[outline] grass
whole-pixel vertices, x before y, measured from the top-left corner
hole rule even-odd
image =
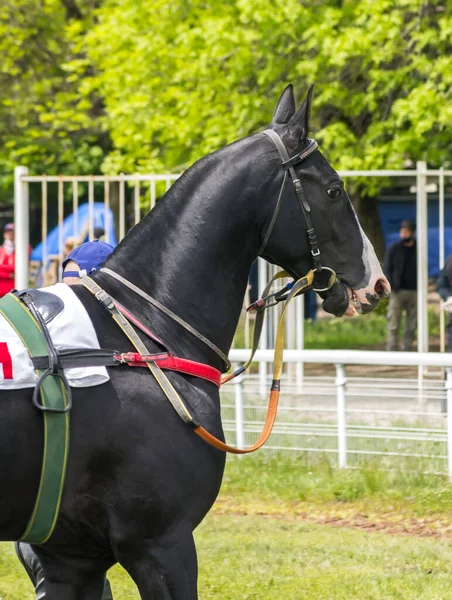
[[[385,315],[371,314],[364,317],[346,318],[335,318],[319,320],[305,323],[305,348],[310,349],[354,349],[369,346],[374,346],[385,342],[387,335],[387,323]]]
[[[258,505],[263,511],[276,506],[278,513],[285,510],[293,514],[308,508],[347,510],[347,505],[353,509],[366,507],[374,513],[387,513],[389,505],[393,511],[420,517],[436,514],[441,518],[452,518],[452,485],[445,476],[431,475],[409,470],[405,464],[402,470],[385,471],[377,469],[374,463],[368,462],[359,469],[343,470],[333,468],[327,456],[320,455],[317,459],[301,455],[297,457],[283,455],[267,457],[262,455],[239,458],[229,458],[218,503],[226,502],[243,508]]]
[[[452,547],[446,543],[436,544],[429,540],[417,540],[395,539],[328,527],[250,518],[212,518],[200,531],[200,600],[237,600],[241,599],[266,600],[310,600],[347,599],[372,600],[396,598],[413,599],[447,598],[451,588],[452,572],[449,561],[452,557]],[[240,536],[240,551],[237,545],[238,532]]]
[[[308,466],[303,459],[283,456],[270,457],[258,456],[229,459],[221,494],[213,510],[196,532],[200,567],[199,600],[387,600],[445,600],[452,597],[452,544],[449,537],[441,539],[441,532],[452,531],[452,486],[445,478],[405,472],[381,472],[369,464],[359,470],[341,471],[333,469],[325,457]],[[15,557],[11,543],[0,545],[0,599],[5,600],[30,600],[35,597],[26,576]],[[389,527],[389,533],[369,533],[361,528],[364,517],[368,524],[388,521],[396,532],[401,522],[407,525],[406,533],[423,533],[421,529],[409,530],[414,523],[440,527],[429,532],[436,535],[435,539],[413,535],[394,535]],[[138,600],[133,583],[120,567],[116,567],[109,573],[115,600]],[[333,527],[330,523],[342,524],[341,518],[348,527]]]
[[[452,585],[452,546],[445,541],[388,536],[302,523],[252,517],[210,516],[201,526],[196,534],[200,563],[199,586],[199,600],[348,600],[352,598],[364,600],[414,599],[419,600],[449,599]],[[109,574],[115,600],[135,600],[139,598],[133,584],[122,569],[116,568]],[[15,591],[7,592],[0,577],[0,590],[3,600],[30,600],[34,597],[31,588],[18,583]],[[2,553],[8,557],[7,566],[16,570],[16,562],[9,548]]]
[[[315,322],[305,321],[305,349],[354,349],[369,348],[386,344],[387,338],[387,321],[386,316],[387,300],[381,302],[377,310],[369,315],[350,318],[333,318],[322,319]],[[438,336],[440,331],[439,322],[439,315],[435,313],[434,307],[430,307],[428,315],[429,321],[429,336]],[[234,348],[244,348],[244,329],[238,329],[234,343]],[[400,329],[403,330],[403,322]]]

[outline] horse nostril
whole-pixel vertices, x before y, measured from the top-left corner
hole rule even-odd
[[[386,296],[387,295],[387,291],[386,290],[387,284],[386,280],[380,279],[375,283],[374,290],[377,295],[381,298]]]

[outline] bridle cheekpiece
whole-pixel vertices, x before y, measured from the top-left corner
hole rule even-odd
[[[285,171],[284,177],[274,213],[259,253],[262,253],[269,240],[277,219],[288,173],[291,177],[293,186],[302,212],[305,219],[307,230],[314,266],[314,281],[312,289],[317,292],[328,291],[336,281],[336,275],[333,269],[322,266],[320,250],[318,246],[317,238],[311,216],[311,209],[306,197],[303,187],[300,180],[295,171],[294,166],[302,162],[318,149],[318,143],[312,139],[308,139],[308,145],[300,152],[289,158],[287,150],[279,135],[273,129],[267,129],[263,133],[269,137],[274,143],[277,149],[281,159],[281,165]],[[327,285],[323,284],[319,281],[321,273],[325,271],[329,273],[329,279]]]

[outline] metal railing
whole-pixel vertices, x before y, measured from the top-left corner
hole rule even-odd
[[[88,187],[88,201],[91,207],[94,201],[94,184],[103,185],[106,210],[106,221],[110,197],[110,183],[117,182],[119,186],[119,240],[126,234],[125,210],[125,184],[133,185],[133,219],[136,224],[141,218],[141,210],[144,205],[141,185],[145,183],[149,188],[149,209],[155,205],[157,184],[163,181],[166,191],[179,176],[178,174],[135,174],[110,176],[104,175],[60,175],[56,176],[38,175],[29,175],[27,167],[19,166],[15,168],[15,212],[16,234],[16,287],[22,288],[28,285],[29,210],[28,195],[28,187],[30,183],[41,183],[43,209],[46,205],[48,183],[58,183],[58,222],[61,228],[63,217],[64,184],[72,184],[73,209],[76,209],[78,201],[78,184],[84,182]],[[428,351],[427,279],[428,275],[427,254],[427,218],[428,178],[438,181],[439,206],[439,224],[440,234],[439,245],[440,267],[444,266],[444,212],[445,178],[452,178],[452,170],[438,169],[427,169],[426,162],[418,161],[415,169],[395,170],[343,170],[338,173],[343,177],[403,177],[416,178],[416,189],[418,256],[418,337],[420,351]],[[302,346],[303,330],[302,318],[297,326],[296,347]],[[444,316],[441,310],[441,347],[444,348]],[[46,210],[43,210],[43,240],[46,228],[45,221],[47,217]],[[300,378],[302,378],[303,369],[301,364],[297,367]],[[93,224],[90,223],[89,232],[92,240]],[[265,282],[262,278],[258,287],[263,288]],[[264,269],[260,269],[261,276]],[[61,246],[59,254],[63,251]]]
[[[46,242],[48,233],[49,191],[49,184],[57,185],[56,199],[57,205],[57,225],[59,229],[59,251],[57,255],[60,264],[63,258],[64,242],[62,232],[65,213],[64,202],[70,185],[71,207],[74,217],[74,236],[79,237],[77,218],[77,212],[79,205],[81,185],[85,186],[88,199],[89,222],[85,233],[90,241],[94,237],[94,214],[95,190],[102,196],[105,209],[105,223],[106,239],[108,243],[110,214],[112,205],[112,184],[117,185],[117,229],[120,241],[127,233],[126,199],[128,190],[131,197],[130,221],[134,224],[139,222],[144,214],[155,206],[158,196],[164,194],[180,176],[179,174],[120,174],[115,176],[105,175],[30,175],[27,168],[21,166],[15,168],[15,210],[16,244],[15,275],[16,287],[23,288],[28,287],[29,275],[28,253],[29,243],[29,184],[40,184],[40,193],[42,208],[41,236],[43,243],[43,265],[47,264],[48,256]]]
[[[324,452],[337,455],[339,468],[350,467],[350,457],[359,456],[412,458],[436,460],[434,472],[447,472],[452,480],[452,354],[434,353],[415,353],[337,350],[285,350],[284,362],[293,363],[302,362],[306,364],[331,364],[335,366],[336,376],[334,380],[335,406],[319,404],[316,394],[326,397],[325,382],[322,390],[315,390],[317,378],[311,378],[311,384],[303,387],[301,391],[295,387],[289,391],[290,401],[282,406],[283,417],[278,417],[275,430],[278,441],[274,442],[271,437],[268,443],[273,450],[285,450],[311,452]],[[368,397],[356,399],[352,408],[347,406],[350,395],[347,390],[346,365],[357,365],[407,367],[443,367],[447,375],[443,383],[438,381],[430,398],[412,381],[404,399],[403,409],[385,409],[384,404],[390,394],[388,379],[384,379],[384,395],[382,399],[380,390],[375,390],[376,401],[369,407]],[[225,402],[229,410],[225,416],[225,429],[240,447],[244,447],[248,435],[250,445],[263,423],[265,409],[259,394],[258,376],[241,376],[224,388],[224,395],[233,394],[234,404]],[[257,350],[255,357],[256,363],[267,364],[273,361],[273,350]],[[249,354],[248,350],[232,349],[229,358],[235,363],[244,362]],[[355,398],[362,384],[354,378],[353,384],[358,390],[353,392]],[[401,382],[395,379],[394,385],[400,398]],[[333,439],[334,444],[318,443],[319,439]],[[296,441],[305,437],[311,444],[301,444]],[[375,415],[386,422],[376,425]],[[314,413],[322,413],[322,419],[313,419]],[[249,394],[253,400],[247,403],[243,400]],[[431,410],[432,405],[440,407],[438,411]],[[355,442],[355,447],[351,447],[350,441]],[[437,453],[430,451],[433,445]]]

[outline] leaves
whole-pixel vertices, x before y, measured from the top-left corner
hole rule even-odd
[[[4,0],[0,7],[0,181],[4,189],[11,185],[14,166],[21,163],[38,173],[55,174],[59,172],[75,173],[89,169],[99,170],[107,144],[102,137],[99,121],[94,118],[99,113],[98,100],[85,94],[80,84],[90,68],[86,58],[80,52],[80,40],[85,34],[87,23],[68,19],[64,5],[60,0],[47,0],[37,3],[32,0]]]
[[[106,169],[179,169],[224,144],[266,126],[281,86],[292,79],[301,93],[311,80],[317,82],[314,112],[315,126],[324,151],[337,168],[402,168],[406,160],[427,159],[435,166],[448,159],[446,139],[450,135],[446,128],[450,113],[452,63],[450,42],[451,12],[435,0],[420,6],[417,0],[404,0],[396,5],[390,0],[346,0],[339,9],[337,1],[313,3],[295,1],[268,3],[240,0],[225,4],[180,1],[147,3],[140,0],[107,0],[97,13],[98,23],[87,37],[87,52],[97,69],[93,84],[98,92],[104,91],[107,109],[106,122],[116,148],[104,164]]]
[[[180,171],[206,153],[267,126],[281,88],[291,80],[300,96],[311,82],[316,82],[312,127],[327,157],[337,169],[403,168],[406,161],[427,160],[433,168],[449,162],[452,76],[452,9],[440,0],[405,0],[395,3],[391,0],[276,0],[271,4],[250,0],[233,0],[227,3],[193,0],[103,0],[97,7],[87,0],[72,3],[70,12],[61,0],[45,0],[40,7],[32,0],[5,0],[0,9],[0,168],[4,184],[18,160],[39,172],[102,170],[111,173],[121,171]],[[375,195],[381,182],[362,179],[354,185],[362,196]]]

